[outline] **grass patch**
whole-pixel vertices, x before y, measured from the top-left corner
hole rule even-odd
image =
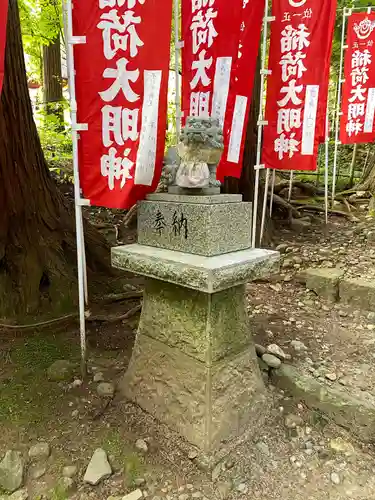
[[[11,421],[15,424],[35,424],[40,423],[50,416],[61,396],[61,389],[56,382],[49,382],[46,375],[47,368],[55,361],[59,359],[79,360],[79,347],[68,339],[61,336],[35,334],[31,338],[17,340],[8,354],[5,367],[6,375],[0,382],[0,421]]]

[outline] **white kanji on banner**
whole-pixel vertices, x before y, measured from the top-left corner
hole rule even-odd
[[[125,6],[129,9],[133,9],[137,4],[138,3],[142,5],[144,4],[146,0],[99,0],[99,6],[102,10],[103,9],[107,7],[114,7],[116,6],[121,7]]]
[[[116,61],[117,68],[107,68],[104,70],[103,77],[109,79],[113,79],[115,80],[111,86],[105,91],[99,93],[104,102],[112,102],[121,90],[127,101],[134,102],[138,100],[141,97],[133,91],[130,85],[130,82],[137,82],[140,73],[138,69],[134,70],[128,70],[127,67],[129,63],[128,59],[123,58]]]

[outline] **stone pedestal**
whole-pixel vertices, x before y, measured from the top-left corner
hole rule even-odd
[[[251,204],[240,203],[238,196],[204,196],[198,201],[187,195],[150,195],[148,200],[139,204],[139,244],[125,246],[112,249],[112,262],[115,267],[146,276],[144,300],[137,338],[130,364],[122,384],[124,393],[143,408],[176,430],[189,441],[204,451],[212,451],[223,442],[235,437],[258,422],[265,399],[265,390],[259,370],[248,322],[245,300],[245,283],[257,277],[268,274],[278,267],[278,253],[270,251],[249,249]]]

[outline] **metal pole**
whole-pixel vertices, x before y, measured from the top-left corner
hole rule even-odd
[[[82,255],[83,266],[84,274],[84,287],[85,303],[87,306],[89,301],[88,292],[87,269],[86,256],[85,246],[84,233],[83,220],[83,216],[82,218],[82,224],[81,228],[82,234],[82,240],[83,244]]]
[[[266,169],[266,175],[264,192],[263,203],[263,207],[261,224],[260,239],[260,246],[261,244],[263,239],[265,222],[266,213],[267,209],[268,189],[269,185],[270,169]]]
[[[273,205],[274,197],[274,191],[275,183],[276,169],[273,169],[272,178],[271,188],[270,205],[269,214],[271,218],[272,216]]]
[[[85,317],[85,290],[84,251],[83,220],[82,215],[81,196],[78,161],[78,144],[77,121],[77,108],[75,90],[75,72],[74,63],[73,40],[72,5],[72,0],[66,0],[67,42],[67,63],[70,99],[73,151],[74,189],[76,226],[77,254],[78,276],[79,306],[80,335],[81,353],[81,367],[82,377],[86,376],[86,340]]]
[[[345,35],[346,19],[347,15],[350,15],[351,11],[344,8],[343,13],[342,32],[341,37],[340,60],[339,77],[338,81],[337,94],[336,113],[335,132],[335,140],[334,161],[333,168],[332,191],[332,205],[334,204],[335,198],[336,185],[337,165],[338,156],[339,134],[340,116],[341,102],[342,82],[343,84],[342,75],[343,70],[344,48]]]
[[[181,112],[180,89],[179,61],[180,56],[181,44],[179,37],[179,0],[174,0],[174,18],[175,52],[175,91],[176,125],[176,142],[178,145],[181,129]]]
[[[265,7],[263,25],[263,35],[261,59],[260,82],[259,111],[257,145],[256,161],[255,170],[256,168],[255,178],[253,212],[252,241],[252,248],[255,248],[256,244],[257,217],[258,211],[259,187],[260,176],[259,169],[260,169],[262,136],[263,126],[264,125],[263,120],[264,113],[263,112],[263,96],[265,88],[265,76],[270,73],[265,68],[267,49],[268,23],[270,19],[268,16],[269,4],[269,0],[265,0]]]
[[[329,109],[328,102],[327,100],[327,105],[325,125],[325,169],[324,173],[325,183],[325,221],[327,225],[328,223],[328,183],[329,175],[328,177],[329,165]]]

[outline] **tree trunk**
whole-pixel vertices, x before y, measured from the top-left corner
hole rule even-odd
[[[44,98],[46,113],[55,115],[62,130],[64,129],[63,99],[62,84],[61,53],[60,39],[59,35],[51,44],[43,46],[43,70],[44,92]]]
[[[52,179],[45,162],[33,116],[28,90],[22,44],[17,0],[10,0],[7,30],[7,42],[5,56],[5,74],[3,90],[0,100],[0,317],[10,317],[49,312],[60,313],[77,305],[75,228],[72,207],[63,196]],[[88,271],[105,271],[110,268],[109,253],[104,239],[87,224],[86,238]]]
[[[225,181],[224,187],[224,191],[228,193],[239,193],[243,195],[244,201],[253,201],[254,197],[255,177],[255,171],[254,167],[256,163],[257,141],[259,110],[260,78],[260,59],[258,56],[258,62],[256,70],[252,99],[247,129],[243,163],[241,178],[237,179],[228,177]],[[271,239],[272,228],[269,217],[266,217],[265,229],[262,244],[268,244]],[[264,192],[262,185],[260,185],[259,194],[259,201],[257,217],[257,226],[260,227],[262,212],[262,207]]]

